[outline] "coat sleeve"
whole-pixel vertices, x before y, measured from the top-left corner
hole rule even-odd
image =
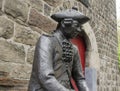
[[[54,43],[52,42],[52,38],[47,36],[42,35],[39,40],[36,46],[35,57],[35,62],[36,60],[37,64],[33,66],[36,66],[36,72],[40,85],[42,85],[42,86],[45,90],[46,91],[71,91],[69,90],[60,84],[55,77],[53,67],[53,59],[54,53],[53,55],[54,49]]]
[[[74,54],[73,63],[72,76],[75,81],[77,86],[79,90],[80,91],[89,91],[89,90],[85,81],[84,74],[83,76],[82,69],[81,62],[78,51],[77,47],[75,46],[74,50],[75,48],[74,52],[76,53]]]

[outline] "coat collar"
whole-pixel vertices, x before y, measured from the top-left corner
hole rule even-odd
[[[59,42],[61,46],[63,41],[64,40],[65,40],[71,43],[69,39],[68,41],[60,30],[56,30],[54,33],[54,35],[57,39]]]
[[[54,34],[60,42],[61,42],[66,39],[62,32],[60,30],[56,30],[56,32]]]

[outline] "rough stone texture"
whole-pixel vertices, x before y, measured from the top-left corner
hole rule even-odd
[[[120,81],[120,75],[119,77],[116,75],[120,74],[118,66],[118,62],[117,45],[117,29],[115,20],[116,20],[115,4],[115,0],[108,1],[104,0],[102,2],[100,1],[90,1],[91,7],[91,14],[89,15],[91,19],[90,23],[94,31],[96,38],[98,46],[99,55],[100,59],[100,69],[98,73],[98,91],[119,91],[120,89],[120,84],[119,79]]]
[[[43,0],[46,2],[50,5],[54,7],[56,7],[60,5],[61,3],[62,5],[63,0]]]
[[[69,1],[65,1],[64,3],[63,1],[63,6],[61,6],[65,9],[67,9],[71,8],[71,2]]]
[[[83,13],[91,19],[89,22],[95,35],[97,43],[98,48],[99,56],[100,66],[100,70],[97,71],[97,91],[120,91],[120,72],[118,68],[117,46],[117,42],[116,19],[115,4],[115,0],[88,0],[91,6],[91,7],[86,8],[80,1],[82,0],[3,0],[6,2],[2,5],[2,0],[0,0],[0,53],[0,90],[3,91],[27,91],[27,87],[28,83],[23,84],[21,81],[25,81],[23,80],[29,79],[31,70],[31,66],[33,59],[35,43],[36,43],[38,37],[41,33],[45,32],[49,33],[50,32],[56,28],[56,22],[55,22],[49,17],[52,13],[70,8],[73,6],[77,6],[79,11]],[[19,86],[17,85],[9,87],[9,86],[14,83],[15,84],[19,84]],[[97,58],[94,58],[96,54],[94,54],[93,60]],[[94,41],[89,44],[93,45]],[[21,82],[17,81],[16,78],[17,78]],[[89,66],[89,63],[86,65]],[[18,83],[15,83],[16,80]],[[4,86],[1,84],[4,83]],[[15,27],[14,29],[14,25],[15,23]],[[90,35],[89,33],[88,36]],[[92,48],[91,51],[93,50]],[[1,9],[2,6],[2,10]]]
[[[28,81],[26,80],[12,79],[8,78],[0,78],[0,91],[27,91],[27,88],[28,86],[27,87]],[[7,87],[6,88],[6,86],[7,86]]]
[[[35,45],[40,35],[39,34],[39,33],[33,31],[28,27],[24,27],[20,25],[17,24],[15,27],[16,32],[15,30],[15,36],[14,40],[17,42],[29,45],[33,45],[31,46]]]
[[[29,0],[32,7],[37,9],[38,11],[43,12],[43,9],[44,5],[43,1],[39,0]]]
[[[13,44],[10,42],[5,41],[7,40],[1,39],[0,40],[0,59],[1,61],[10,62],[20,63],[24,63],[25,59],[25,55],[24,48],[23,46],[15,45],[17,44]]]
[[[5,0],[5,12],[14,17],[15,18],[17,18],[23,21],[26,21],[27,19],[28,12],[29,8],[27,3],[24,2],[24,0]]]
[[[44,31],[40,29],[40,28],[32,26],[29,27],[32,29],[32,30],[37,32],[41,34],[41,33]]]
[[[24,85],[22,84],[27,85],[27,79],[30,78],[31,70],[31,65],[22,64],[18,64],[14,63],[4,62],[5,63],[0,63],[0,72],[2,72],[2,74],[0,74],[0,86],[15,86]]]
[[[30,48],[28,49],[27,60],[28,63],[31,64],[33,63],[34,55],[35,48],[33,47],[34,48]]]
[[[34,26],[38,27],[46,32],[48,32],[53,31],[56,27],[56,23],[50,19],[40,13],[36,10],[35,9],[31,9],[29,20],[29,24]]]
[[[6,38],[7,39],[12,37],[14,32],[14,23],[4,17],[0,16],[0,37]]]
[[[22,84],[23,86],[23,84],[26,85],[27,83],[27,81],[25,80],[14,79],[6,78],[0,78],[0,89],[2,85],[3,86],[7,86],[6,85],[11,87],[16,86],[18,86]],[[0,90],[1,91],[1,88]]]
[[[0,15],[2,15],[2,4],[3,0],[0,0]]]
[[[10,76],[12,78],[26,79],[29,79],[30,77],[31,72],[32,68],[31,70],[31,65],[21,64],[23,65],[19,64],[21,65],[16,64],[15,66],[15,63],[13,68],[15,68],[11,71]]]
[[[8,73],[3,71],[4,70],[0,71],[0,78],[3,77],[7,77],[8,75]]]
[[[4,0],[0,0],[0,11],[2,8],[2,1]]]
[[[1,16],[3,12],[0,10],[0,16]]]
[[[51,12],[51,7],[49,5],[45,4],[44,5],[44,14],[48,16],[50,16]]]
[[[10,86],[6,87],[4,86],[0,86],[0,90],[3,91],[27,91],[27,86],[23,85],[21,86],[9,87]]]

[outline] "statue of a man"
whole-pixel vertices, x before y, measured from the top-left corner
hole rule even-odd
[[[44,35],[46,34],[41,35],[37,43],[35,52],[34,57],[33,66],[30,80],[29,85],[28,91],[76,91],[72,88],[70,80],[71,78],[72,77],[75,81],[79,91],[89,91],[85,81],[85,79],[82,72],[81,64],[77,47],[73,44],[69,40],[77,36],[81,31],[80,26],[89,20],[89,18],[85,16],[81,13],[74,9],[70,9],[68,10],[56,13],[51,16],[54,20],[58,22],[58,25],[56,30],[50,35]]]

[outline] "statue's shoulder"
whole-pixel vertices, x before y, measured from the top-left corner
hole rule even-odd
[[[42,36],[47,37],[53,37],[53,34],[42,34]]]
[[[39,39],[40,40],[47,41],[51,41],[53,37],[53,34],[42,34]]]
[[[51,33],[49,34],[46,33],[42,34],[43,36],[48,37],[53,37],[53,34]]]

